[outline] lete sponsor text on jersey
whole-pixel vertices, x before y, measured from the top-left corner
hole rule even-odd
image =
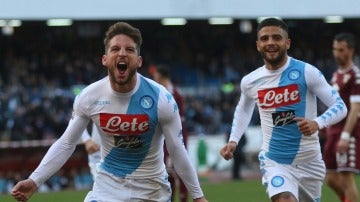
[[[146,114],[119,114],[101,113],[100,116],[100,126],[103,131],[108,134],[113,135],[119,135],[123,134],[130,135],[137,135],[142,134],[149,130],[149,116]]]
[[[299,89],[297,84],[292,84],[290,85],[273,88],[271,88],[260,90],[258,92],[259,106],[264,109],[269,108],[274,108],[295,104],[300,102]]]

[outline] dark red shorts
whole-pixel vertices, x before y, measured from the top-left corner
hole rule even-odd
[[[323,152],[323,156],[327,170],[339,171],[343,171],[360,172],[360,123],[359,121],[356,127],[355,127],[350,140],[349,151],[345,154],[340,155],[337,151],[337,145],[343,128],[335,127],[330,127],[326,129],[326,139],[324,148]]]

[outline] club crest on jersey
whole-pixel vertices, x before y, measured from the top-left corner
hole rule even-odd
[[[295,104],[300,102],[299,88],[297,84],[292,84],[290,85],[273,88],[271,88],[260,90],[258,92],[259,106],[264,109],[271,108],[275,108]]]
[[[154,101],[152,97],[148,96],[143,96],[140,100],[140,105],[145,109],[149,109],[154,105]]]
[[[296,70],[291,70],[288,75],[288,78],[291,80],[297,80],[300,76],[300,71]]]
[[[279,187],[283,185],[285,181],[283,177],[279,176],[274,176],[271,180],[271,182],[272,186],[277,187]]]
[[[290,110],[288,111],[283,111],[272,113],[273,122],[274,126],[282,126],[294,123],[297,121],[293,120],[295,117],[295,112],[294,110]]]
[[[149,116],[146,114],[117,114],[101,113],[100,116],[100,126],[103,131],[107,134],[112,135],[139,135],[144,133],[148,131],[149,129]]]

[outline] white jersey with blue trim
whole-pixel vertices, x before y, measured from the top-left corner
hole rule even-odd
[[[125,93],[120,93],[116,92],[111,88],[109,78],[107,77],[88,86],[78,95],[74,103],[74,109],[72,118],[66,130],[59,140],[51,147],[38,167],[30,176],[38,185],[43,182],[56,171],[59,165],[65,163],[74,150],[79,139],[90,119],[96,124],[101,136],[101,158],[100,169],[115,176],[130,179],[144,179],[167,176],[163,158],[164,158],[163,147],[164,139],[169,148],[169,154],[174,162],[174,166],[178,174],[192,193],[192,197],[199,197],[203,196],[198,180],[196,171],[191,162],[183,143],[181,122],[177,105],[171,94],[162,86],[154,81],[137,74],[137,82],[135,87],[131,92]]]
[[[241,97],[234,114],[234,119],[231,134],[229,141],[233,141],[238,142],[245,131],[250,121],[253,110],[256,104],[259,110],[263,140],[261,148],[269,158],[279,163],[286,164],[290,164],[300,162],[305,162],[319,156],[320,148],[318,131],[310,136],[304,136],[298,128],[297,123],[292,119],[295,117],[303,117],[318,122],[320,129],[338,122],[346,116],[347,112],[347,108],[337,92],[329,85],[321,72],[313,66],[307,63],[288,57],[286,64],[278,70],[270,70],[263,66],[255,70],[243,78],[241,82]],[[317,116],[317,97],[329,108],[321,115]]]

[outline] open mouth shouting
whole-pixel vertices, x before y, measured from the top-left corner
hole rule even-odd
[[[127,64],[124,62],[120,62],[117,64],[117,68],[120,73],[124,73],[125,72],[127,68]]]

